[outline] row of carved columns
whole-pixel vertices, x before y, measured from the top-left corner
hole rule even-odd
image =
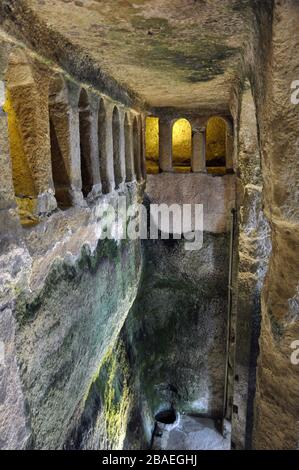
[[[207,173],[206,156],[206,129],[207,119],[193,119],[189,121],[192,128],[192,147],[191,168],[192,172]],[[172,140],[172,130],[175,120],[167,120],[159,119],[159,166],[161,171],[165,172],[169,172],[173,171]],[[233,127],[231,122],[229,119],[225,119],[227,125],[226,146],[226,167],[228,171],[233,169],[233,154],[234,150],[233,133]]]
[[[121,186],[124,182],[142,181],[145,177],[145,166],[143,162],[145,152],[143,147],[144,121],[143,116],[114,102],[107,97],[101,96],[91,91],[83,89],[71,92],[67,83],[65,95],[70,101],[58,102],[64,94],[59,93],[58,98],[54,96],[54,104],[49,103],[50,126],[52,125],[61,150],[63,154],[63,160],[66,166],[66,179],[70,179],[65,186],[66,191],[70,191],[70,198],[73,205],[78,205],[82,199],[82,195],[92,197],[103,193],[107,194]],[[80,103],[82,94],[86,95],[81,108]],[[53,182],[55,187],[55,177]]]
[[[1,92],[0,125],[1,182],[0,195],[1,207],[10,201],[11,206],[15,205],[14,199],[35,201],[34,215],[40,215],[51,212],[58,206],[79,206],[86,205],[85,199],[91,200],[103,193],[109,193],[123,184],[137,181],[142,182],[145,178],[145,143],[144,139],[145,119],[143,115],[88,87],[85,88],[70,78],[58,73],[46,72],[42,64],[30,62],[23,51],[15,50],[8,61],[4,79],[0,82]],[[13,161],[13,149],[11,132],[12,122],[9,118],[11,111],[16,117],[16,127],[22,143],[22,158]]]

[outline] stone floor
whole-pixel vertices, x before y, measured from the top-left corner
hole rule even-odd
[[[230,436],[223,437],[221,433],[216,429],[215,422],[210,419],[183,415],[178,418],[177,422],[173,425],[164,425],[159,423],[153,443],[153,449],[156,450],[230,450]]]

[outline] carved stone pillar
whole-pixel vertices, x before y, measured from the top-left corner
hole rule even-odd
[[[232,124],[227,123],[226,145],[226,168],[228,172],[234,171],[233,170],[233,161],[234,147],[233,128]]]
[[[192,133],[192,157],[191,164],[192,172],[197,172],[206,173],[206,128],[193,128]]]
[[[134,156],[133,133],[133,124],[131,118],[130,120],[127,114],[124,125],[125,133],[125,153],[126,175],[126,182],[131,182],[135,180],[134,161]]]
[[[15,197],[12,172],[12,168],[10,158],[9,144],[8,129],[7,116],[3,109],[5,100],[5,91],[4,82],[0,81],[0,150],[1,171],[0,174],[0,236],[2,243],[0,247],[0,253],[7,250],[7,244],[10,240],[15,238],[19,232],[20,228],[20,224]]]
[[[161,171],[168,172],[172,172],[172,126],[171,121],[164,121],[160,119],[159,124],[159,164]]]

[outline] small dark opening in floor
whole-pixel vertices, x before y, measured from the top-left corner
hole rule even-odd
[[[171,424],[175,422],[176,420],[176,415],[175,410],[171,409],[167,410],[164,410],[160,412],[155,416],[155,420],[158,422],[165,424]]]

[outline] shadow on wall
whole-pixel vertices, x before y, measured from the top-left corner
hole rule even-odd
[[[71,186],[69,174],[70,170],[70,147],[69,122],[69,115],[68,94],[65,82],[60,75],[56,75],[51,79],[49,87],[49,117],[50,137],[51,153],[52,173],[56,199],[58,206],[62,209],[70,207],[72,203],[71,190]]]
[[[88,96],[86,90],[82,89],[80,95],[78,106],[79,110],[79,121],[80,143],[81,167],[82,189],[83,196],[87,197],[91,191],[93,186],[92,170],[91,141],[91,120],[92,118],[91,114],[89,101]]]

